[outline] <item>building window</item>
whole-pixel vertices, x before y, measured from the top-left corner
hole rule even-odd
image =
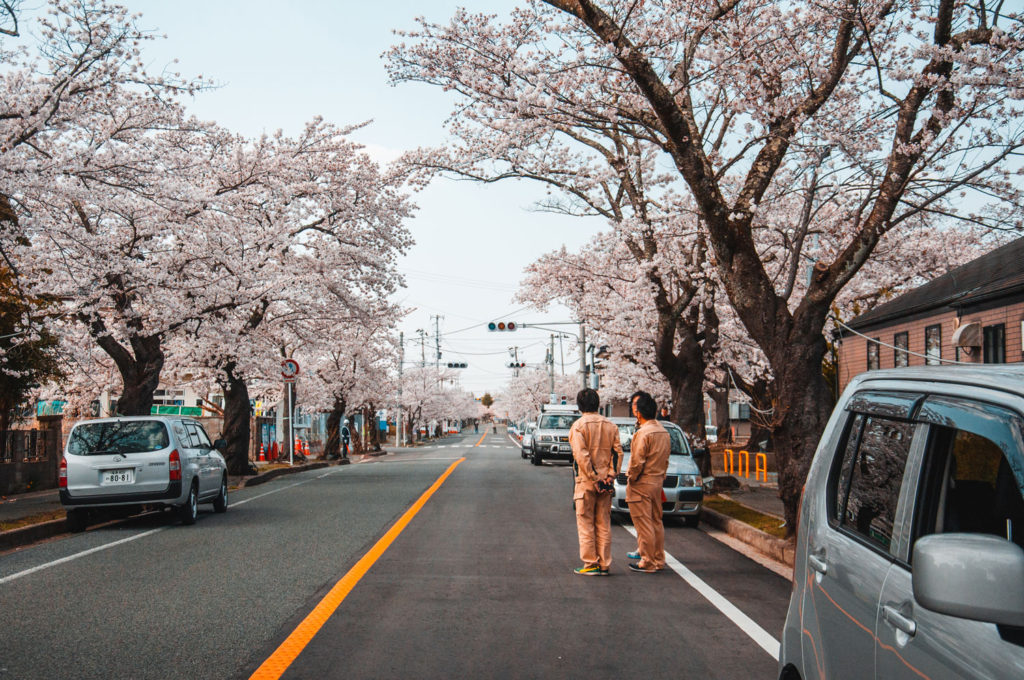
[[[894,335],[894,367],[904,367],[909,365],[909,356],[908,352],[909,346],[909,337],[908,332],[902,332]]]
[[[926,365],[941,365],[941,325],[933,325],[925,328],[925,345]]]
[[[983,363],[1005,363],[1006,359],[1005,354],[1005,324],[997,324],[983,328]]]
[[[878,339],[873,340],[868,340],[867,345],[867,370],[876,370],[880,368],[879,357],[879,349],[880,345]]]

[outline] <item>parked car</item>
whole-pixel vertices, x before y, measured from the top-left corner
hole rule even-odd
[[[823,433],[807,477],[800,509],[793,588],[781,642],[779,669],[782,680],[821,678],[1024,678],[1024,419],[1024,365],[991,367],[935,366],[866,372],[855,378],[844,391]]]
[[[671,442],[671,449],[668,469],[663,486],[663,497],[662,501],[663,515],[667,517],[682,517],[687,526],[698,527],[704,492],[703,481],[684,432],[677,425],[668,421],[660,421],[669,433]],[[631,417],[613,417],[609,419],[619,428],[620,440],[623,450],[623,459],[620,465],[620,472],[615,479],[615,494],[612,504],[612,512],[629,513],[629,508],[626,500],[627,472],[630,456],[630,444],[636,428],[636,420]]]
[[[536,422],[528,422],[521,440],[521,458],[527,458],[532,455],[532,451],[534,436],[536,429]]]
[[[534,433],[530,460],[533,465],[540,465],[546,459],[571,460],[572,454],[569,442],[569,430],[572,425],[581,415],[576,405],[562,405],[544,404],[538,418],[537,427]]]
[[[219,450],[225,446],[223,439],[212,444],[201,424],[189,418],[165,416],[147,416],[97,419],[78,422],[70,432],[59,470],[59,494],[62,505],[67,509],[68,530],[81,531],[86,527],[93,511],[103,508],[131,509],[145,506],[174,508],[184,525],[196,522],[199,503],[212,502],[215,512],[225,512],[228,505],[226,464]]]

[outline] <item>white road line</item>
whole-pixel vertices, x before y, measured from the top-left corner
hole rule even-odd
[[[670,554],[666,552],[666,564],[708,601],[735,624],[757,644],[777,661],[779,657],[780,642],[772,636],[749,617]],[[623,527],[635,537],[636,533],[635,527],[631,526]]]
[[[4,584],[46,569],[56,566],[123,544],[155,534],[165,530],[170,527],[164,526],[89,549],[46,563],[0,578],[0,585]],[[260,498],[312,481],[310,478],[242,500],[231,504],[231,507],[236,507]],[[316,479],[319,479],[327,475],[322,475]]]
[[[162,527],[122,539],[103,545],[77,553],[10,575],[6,577],[0,578],[0,585],[13,581],[20,578],[57,565],[64,563],[125,543],[139,539],[165,530],[168,527]]]

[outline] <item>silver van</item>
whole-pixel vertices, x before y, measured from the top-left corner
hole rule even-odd
[[[543,404],[531,442],[531,454],[529,458],[533,465],[541,465],[544,459],[567,460],[572,460],[572,452],[569,440],[569,431],[573,423],[582,416],[575,405],[549,404]]]
[[[816,450],[803,493],[798,527],[794,585],[780,647],[780,679],[1024,678],[1024,365],[923,367],[866,372],[855,378],[842,394]]]
[[[218,449],[224,447],[223,439],[213,444],[200,423],[190,418],[163,416],[141,416],[97,419],[78,422],[70,432],[59,470],[59,494],[62,505],[67,509],[67,524],[70,531],[84,531],[94,510],[102,508],[132,509],[137,506],[174,507],[184,525],[196,522],[199,503],[212,502],[215,512],[225,512],[228,504],[226,463]]]

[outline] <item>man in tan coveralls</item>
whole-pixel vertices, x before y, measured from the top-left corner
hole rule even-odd
[[[608,575],[611,561],[611,524],[610,513],[613,494],[612,483],[617,472],[616,465],[623,455],[617,427],[606,418],[597,413],[600,403],[597,391],[587,388],[577,393],[577,404],[583,416],[571,426],[569,435],[574,461],[574,501],[582,566],[573,570],[578,575]],[[599,485],[607,486],[607,490],[602,490]]]
[[[640,560],[629,565],[630,570],[647,573],[653,573],[665,568],[664,535],[661,500],[663,483],[667,472],[671,447],[670,434],[656,419],[657,407],[655,400],[647,394],[642,394],[636,398],[635,403],[639,426],[633,436],[631,444],[631,456],[627,472],[626,500],[629,505],[630,515],[637,532]]]

